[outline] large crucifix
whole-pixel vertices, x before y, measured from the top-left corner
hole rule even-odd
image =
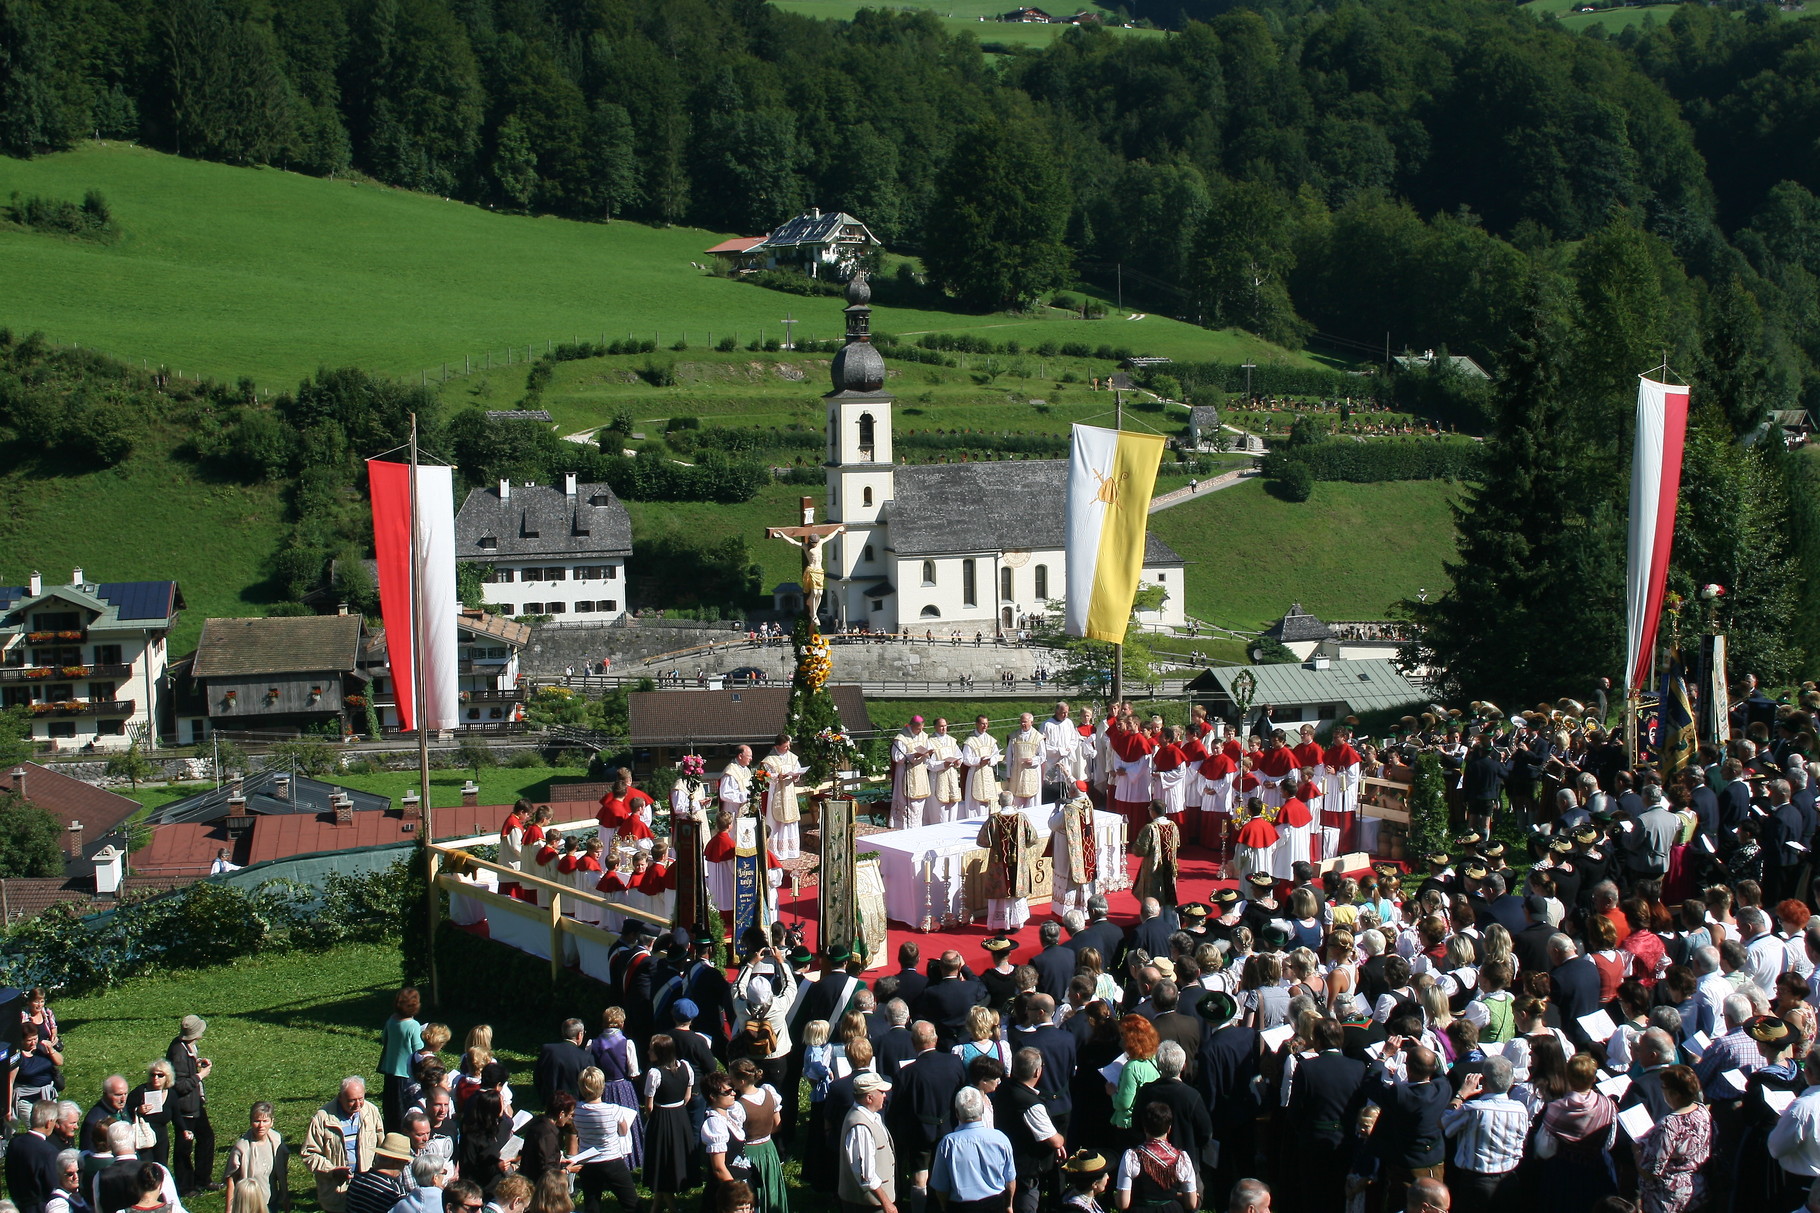
[[[805,615],[812,627],[817,624],[826,575],[822,562],[822,549],[826,540],[844,531],[843,524],[815,524],[813,498],[803,497],[800,501],[802,521],[800,525],[766,528],[766,537],[791,543],[801,549]]]

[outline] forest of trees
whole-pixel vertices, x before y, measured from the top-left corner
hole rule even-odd
[[[1021,306],[1111,262],[1126,266],[1146,309],[1250,330],[1292,346],[1309,339],[1470,352],[1498,377],[1491,481],[1462,512],[1463,561],[1454,592],[1420,609],[1436,657],[1460,672],[1537,688],[1610,666],[1610,645],[1548,631],[1549,604],[1571,599],[1592,634],[1612,637],[1633,377],[1667,356],[1696,392],[1689,481],[1710,495],[1688,512],[1676,577],[1738,585],[1732,609],[1777,615],[1737,643],[1766,678],[1803,669],[1820,588],[1820,525],[1809,465],[1754,439],[1769,409],[1820,404],[1820,71],[1820,21],[1782,21],[1770,5],[1686,6],[1615,35],[1570,32],[1495,0],[1180,0],[1166,37],[1074,28],[1046,48],[990,55],[925,13],[862,11],[851,23],[819,22],[738,0],[0,0],[0,152],[31,156],[93,137],[137,139],[181,154],[321,174],[347,173],[505,209],[759,233],[806,205],[851,210],[968,306]],[[356,430],[378,416],[332,379],[287,398],[283,423],[254,408],[232,421],[230,444],[256,465],[298,475],[297,583],[340,542],[307,520],[333,516]],[[499,464],[538,459],[470,436]],[[746,469],[722,467],[713,494],[735,491]],[[1555,664],[1483,657],[1518,646]]]

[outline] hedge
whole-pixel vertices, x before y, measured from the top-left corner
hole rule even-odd
[[[1315,481],[1344,481],[1358,483],[1443,479],[1476,480],[1482,475],[1483,452],[1479,444],[1419,438],[1359,441],[1330,439],[1273,451],[1265,458],[1262,470],[1266,477],[1283,481],[1290,462],[1305,464]]]
[[[1259,363],[1250,372],[1251,393],[1257,396],[1308,396],[1326,399],[1371,398],[1378,394],[1381,384],[1378,379],[1322,368]],[[1190,395],[1198,388],[1214,388],[1243,397],[1246,389],[1247,373],[1243,364],[1209,362],[1199,363],[1172,363],[1167,369]]]

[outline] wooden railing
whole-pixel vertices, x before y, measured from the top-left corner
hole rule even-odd
[[[549,957],[552,982],[559,977],[567,962],[568,940],[574,939],[581,971],[599,980],[606,980],[606,955],[619,941],[619,932],[572,918],[573,908],[583,905],[596,907],[603,916],[633,917],[667,930],[673,923],[651,912],[615,902],[597,893],[580,890],[470,854],[468,848],[498,843],[496,832],[429,843],[429,877],[432,888],[469,899],[485,908],[491,938],[536,955],[541,950],[522,946],[522,940],[548,941],[543,951]],[[548,906],[496,893],[448,874],[442,869],[457,852],[465,865],[495,873],[502,884],[511,883],[547,896]],[[565,835],[598,827],[594,818],[553,825]],[[441,920],[441,897],[433,897],[429,911],[432,938]],[[495,922],[516,924],[500,930]]]

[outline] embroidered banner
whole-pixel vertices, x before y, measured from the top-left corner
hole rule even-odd
[[[821,862],[818,872],[818,895],[820,915],[819,943],[823,949],[834,944],[849,946],[859,933],[854,865],[854,836],[855,802],[848,798],[823,802],[821,809]]]

